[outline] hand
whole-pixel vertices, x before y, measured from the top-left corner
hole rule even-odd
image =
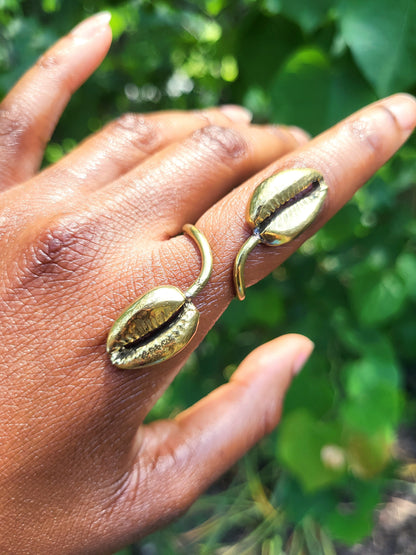
[[[186,114],[175,112],[145,116],[125,115],[94,135],[58,163],[37,174],[46,142],[72,93],[100,63],[112,41],[106,13],[89,19],[56,45],[23,77],[0,105],[0,325],[2,340],[0,344],[0,545],[2,553],[109,553],[158,527],[184,511],[204,489],[277,424],[285,390],[312,350],[312,342],[298,335],[283,336],[255,350],[242,363],[229,382],[173,420],[142,425],[142,420],[233,297],[231,270],[236,253],[249,234],[244,221],[245,208],[255,186],[266,177],[289,167],[317,167],[324,175],[330,191],[323,211],[311,229],[283,249],[255,248],[245,268],[247,284],[253,284],[277,266],[332,216],[408,137],[416,122],[416,101],[407,95],[397,95],[368,107],[308,143],[302,132],[292,128],[250,125],[245,111],[235,106]],[[164,364],[137,371],[120,371],[111,365],[105,350],[106,337],[114,319],[137,297],[157,285],[173,284],[185,291],[199,273],[199,254],[190,238],[179,234],[184,223],[195,222],[208,238],[214,253],[214,270],[210,282],[194,301],[202,316],[196,336],[185,350]]]

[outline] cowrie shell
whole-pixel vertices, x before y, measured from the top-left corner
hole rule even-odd
[[[187,345],[194,335],[197,329],[199,320],[199,312],[191,301],[187,299],[184,293],[174,286],[162,286],[153,289],[140,297],[116,320],[109,334],[107,342],[107,351],[113,364],[122,369],[133,369],[144,366],[149,366],[166,360],[177,354]]]
[[[202,290],[208,281],[212,270],[212,254],[208,242],[203,234],[193,226],[188,224],[183,227],[184,232],[195,240],[201,253],[202,265],[200,273],[198,277],[184,294],[178,287],[169,285],[157,287],[145,293],[126,309],[114,323],[108,335],[106,348],[112,363],[120,369],[135,369],[160,363],[176,355],[186,347],[196,333],[200,316],[191,299]]]
[[[248,254],[260,243],[271,246],[281,245],[289,242],[306,229],[315,219],[321,210],[328,192],[328,188],[321,173],[313,168],[302,168],[283,171],[265,180],[255,189],[248,206],[246,218],[248,223],[254,232],[239,250],[234,265],[234,282],[237,296],[241,301],[245,298],[244,275],[244,267]]]

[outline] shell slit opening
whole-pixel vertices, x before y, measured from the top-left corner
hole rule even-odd
[[[266,218],[255,228],[254,233],[260,235],[268,226],[270,221],[274,219],[278,214],[282,212],[290,206],[296,203],[305,198],[317,190],[320,186],[320,182],[316,180],[307,185],[297,193],[290,198],[285,202],[281,204],[277,210],[276,210]]]
[[[177,319],[181,318],[186,308],[187,303],[185,302],[180,309],[167,319],[164,323],[160,325],[156,328],[148,332],[144,335],[130,342],[125,344],[118,349],[120,353],[122,352],[134,350],[144,345],[161,334],[162,333],[170,328],[177,320]]]

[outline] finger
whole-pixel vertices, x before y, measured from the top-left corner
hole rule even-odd
[[[190,343],[174,358],[158,365],[157,371],[145,368],[134,373],[137,385],[136,392],[129,399],[131,417],[139,422],[170,383],[188,356],[203,339],[235,294],[233,287],[232,270],[235,257],[251,232],[245,222],[246,207],[256,186],[264,179],[284,169],[292,167],[313,167],[322,172],[328,185],[329,193],[321,214],[309,229],[292,242],[281,248],[257,246],[249,256],[246,267],[246,286],[256,282],[277,266],[342,206],[353,194],[399,147],[409,135],[416,122],[416,101],[407,95],[397,95],[364,109],[350,117],[304,146],[263,170],[256,176],[224,197],[207,211],[197,223],[197,227],[204,232],[212,248],[214,261],[212,274],[207,286],[192,300],[200,314],[198,330]],[[136,244],[138,234],[145,235],[146,229],[138,224],[136,206],[130,202],[135,218],[129,219],[129,211],[120,209],[121,218],[114,216],[114,225],[111,231],[111,244],[99,235],[101,249],[105,243],[106,253],[99,261],[105,265],[107,278],[104,287],[112,299],[101,307],[101,319],[107,326],[138,297],[153,287],[172,284],[185,293],[200,272],[200,256],[192,240],[185,236],[179,236],[167,241],[154,241],[146,250]],[[124,373],[115,373],[116,379],[125,382]],[[140,278],[136,273],[140,267]]]
[[[84,21],[43,55],[38,61],[20,80],[6,97],[0,105],[0,185],[2,189],[31,177],[38,168],[42,158],[45,145],[49,139],[62,112],[74,91],[82,84],[101,62],[108,50],[111,42],[111,31],[109,25],[110,14],[104,11]]]
[[[210,125],[229,125],[233,123],[246,124],[251,121],[251,114],[245,108],[238,106],[223,106],[223,107],[191,112],[169,111],[152,114],[144,114],[127,113],[107,125],[103,129],[86,140],[60,161],[47,169],[39,176],[37,189],[42,188],[53,189],[55,195],[59,188],[63,196],[73,195],[75,191],[88,193],[114,180],[131,170],[150,156],[171,144],[184,139],[197,129]],[[65,189],[58,186],[65,181]]]
[[[95,199],[96,203],[112,211],[116,208],[125,215],[124,225],[131,231],[133,225],[139,220],[150,230],[153,238],[165,238],[179,233],[184,223],[194,221],[219,199],[242,181],[277,158],[288,152],[307,140],[305,136],[299,137],[299,132],[282,126],[262,126],[229,124],[228,127],[211,125],[199,129],[183,142],[173,145],[158,153],[114,183],[100,190],[98,195]]]
[[[125,527],[124,533],[133,538],[137,529],[137,514],[141,515],[140,524],[141,534],[147,533],[146,526],[150,526],[161,514],[167,521],[185,511],[200,494],[258,441],[275,428],[280,418],[284,396],[295,374],[300,370],[313,350],[313,343],[303,336],[293,334],[278,338],[256,349],[243,361],[228,383],[216,390],[172,421],[159,421],[142,428],[138,459],[131,473],[134,478],[128,481],[129,486],[121,502],[112,513],[116,523],[122,514]],[[152,491],[152,507],[143,521],[143,491]],[[136,477],[141,477],[140,491]],[[151,510],[159,512],[157,516]]]
[[[246,265],[246,286],[258,281],[282,262],[346,203],[358,188],[362,185],[387,161],[409,136],[416,124],[416,100],[408,95],[398,94],[370,106],[351,116],[305,145],[271,165],[246,183],[233,191],[214,206],[197,222],[197,227],[204,231],[214,251],[214,269],[210,282],[196,300],[204,315],[201,319],[201,336],[205,333],[235,294],[233,287],[232,270],[234,260],[241,246],[252,233],[245,221],[245,210],[257,185],[266,178],[288,168],[310,167],[319,170],[323,175],[328,186],[328,197],[321,213],[311,227],[291,242],[281,247],[258,246],[251,252]],[[187,237],[177,237],[162,247],[161,258],[174,257],[181,260],[181,275],[165,266],[165,283],[178,283],[179,287],[188,282],[198,273],[199,261],[192,252]]]

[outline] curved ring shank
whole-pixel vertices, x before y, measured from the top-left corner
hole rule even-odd
[[[246,260],[251,251],[260,243],[260,238],[256,235],[251,235],[247,240],[240,249],[235,260],[234,265],[234,281],[236,293],[239,300],[245,300],[244,269]]]
[[[186,292],[185,294],[188,299],[192,298],[200,292],[207,283],[212,273],[213,264],[212,251],[206,238],[196,227],[191,224],[187,224],[183,226],[183,231],[195,241],[199,249],[201,256],[201,270],[199,275]]]

